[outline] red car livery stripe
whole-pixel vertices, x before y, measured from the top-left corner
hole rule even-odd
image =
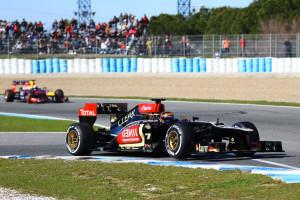
[[[162,104],[139,104],[139,112],[142,113],[159,113],[164,112],[165,108],[164,110],[164,105]]]
[[[97,116],[97,104],[85,104],[84,108],[80,108],[79,111],[79,116]]]
[[[32,103],[40,103],[43,101],[41,99],[37,98],[30,98],[29,102]]]
[[[139,125],[132,125],[134,126],[130,126],[124,129],[118,134],[117,139],[117,143],[120,144],[130,144],[141,143],[142,141],[142,139],[139,133]]]

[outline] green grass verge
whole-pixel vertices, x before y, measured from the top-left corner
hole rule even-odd
[[[1,116],[0,117],[0,132],[65,132],[70,124],[75,123],[71,121],[57,120],[49,120],[31,119],[19,117]]]
[[[55,197],[59,199],[81,199],[85,200],[94,199],[201,199],[298,199],[300,194],[300,184],[286,184],[261,175],[253,175],[236,171],[229,171],[221,172],[213,170],[192,169],[184,168],[150,166],[142,164],[113,164],[97,162],[75,161],[49,160],[8,160],[0,159],[0,186],[16,189],[23,192]]]
[[[179,98],[166,98],[167,100],[172,101],[185,101],[194,102],[213,103],[219,103],[238,104],[244,104],[263,105],[283,106],[287,106],[300,107],[300,103],[290,102],[276,102],[260,100],[253,101],[243,100],[229,100],[209,99],[197,99]],[[72,96],[70,97],[89,98],[94,98],[113,99],[134,99],[145,100],[149,100],[152,98],[150,97],[140,97],[130,96],[126,97],[108,96]]]

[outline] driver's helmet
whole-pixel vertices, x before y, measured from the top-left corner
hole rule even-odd
[[[171,112],[162,112],[160,116],[160,117],[162,121],[162,122],[166,123],[170,123],[174,121],[174,114]]]
[[[29,82],[25,82],[23,88],[23,89],[27,90],[30,89],[30,85]]]

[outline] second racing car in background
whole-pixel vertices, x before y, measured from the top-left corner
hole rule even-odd
[[[40,88],[36,85],[36,81],[34,80],[16,80],[15,82],[14,80],[10,89],[5,90],[4,97],[5,101],[8,102],[13,102],[14,100],[18,100],[22,102],[33,103],[44,103],[51,102],[62,103],[68,101],[68,97],[65,97],[64,94],[63,90],[59,89],[55,90],[54,92],[49,90],[45,87],[44,88]]]
[[[88,155],[93,151],[102,150],[106,151],[127,152],[137,152],[168,153],[169,156],[181,159],[193,154],[204,153],[233,153],[239,156],[251,156],[258,152],[282,152],[282,145],[280,141],[260,141],[259,132],[253,123],[249,122],[238,122],[230,126],[218,121],[214,122],[201,121],[196,117],[190,120],[186,119],[179,120],[175,118],[173,112],[166,112],[164,104],[160,102],[164,99],[153,99],[156,103],[139,104],[127,112],[127,103],[110,103],[86,104],[83,108],[79,109],[79,123],[72,124],[67,131],[66,144],[69,153],[76,156]],[[107,114],[111,115],[111,125],[109,130],[102,128],[95,131],[93,127],[98,114],[102,115]]]

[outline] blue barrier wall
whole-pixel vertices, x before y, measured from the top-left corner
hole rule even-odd
[[[207,69],[206,63],[206,59],[204,58],[200,58],[199,62],[200,64],[200,72],[205,73]]]
[[[173,58],[171,62],[171,71],[174,72],[179,72],[179,59],[177,58]]]
[[[179,58],[179,72],[186,72],[186,58]]]
[[[66,59],[60,59],[59,62],[59,67],[57,71],[55,69],[54,67],[54,72],[59,72],[66,73],[68,70],[68,64]]]
[[[32,63],[32,73],[34,74],[38,74],[40,72],[39,67],[39,61],[37,60],[33,60]]]
[[[195,72],[200,72],[200,59],[198,58],[193,58],[193,67],[192,71]]]
[[[52,58],[53,72],[55,73],[59,73],[60,71],[60,60],[56,58],[54,58],[53,60]]]
[[[137,58],[131,58],[130,61],[130,72],[137,72],[137,68],[138,66],[137,62]]]
[[[203,73],[207,72],[207,59],[198,57],[194,58],[162,58],[170,60],[168,62],[159,62],[159,71],[166,72],[166,69],[174,73],[192,73]],[[225,65],[228,67],[235,68],[237,72],[244,73],[263,73],[267,72],[269,73],[274,72],[274,63],[273,58],[237,58],[236,62],[230,62],[230,66]],[[137,72],[138,67],[142,68],[145,66],[138,66],[137,58],[100,58],[99,66],[95,67],[103,67],[100,71],[105,73],[114,72],[122,73],[123,72],[127,73],[130,72]],[[67,73],[69,68],[68,64],[73,62],[69,62],[65,59],[61,59],[53,58],[54,59],[38,60],[32,60],[32,74],[45,73]],[[214,73],[219,73],[223,65],[221,66],[220,62],[212,62],[213,64]],[[225,64],[228,61],[224,60]],[[164,66],[168,63],[169,66]]]
[[[46,62],[46,73],[52,73],[53,71],[53,64],[52,59],[47,59]]]
[[[44,60],[39,60],[39,72],[42,73],[46,73],[47,70],[46,65],[46,61]]]

